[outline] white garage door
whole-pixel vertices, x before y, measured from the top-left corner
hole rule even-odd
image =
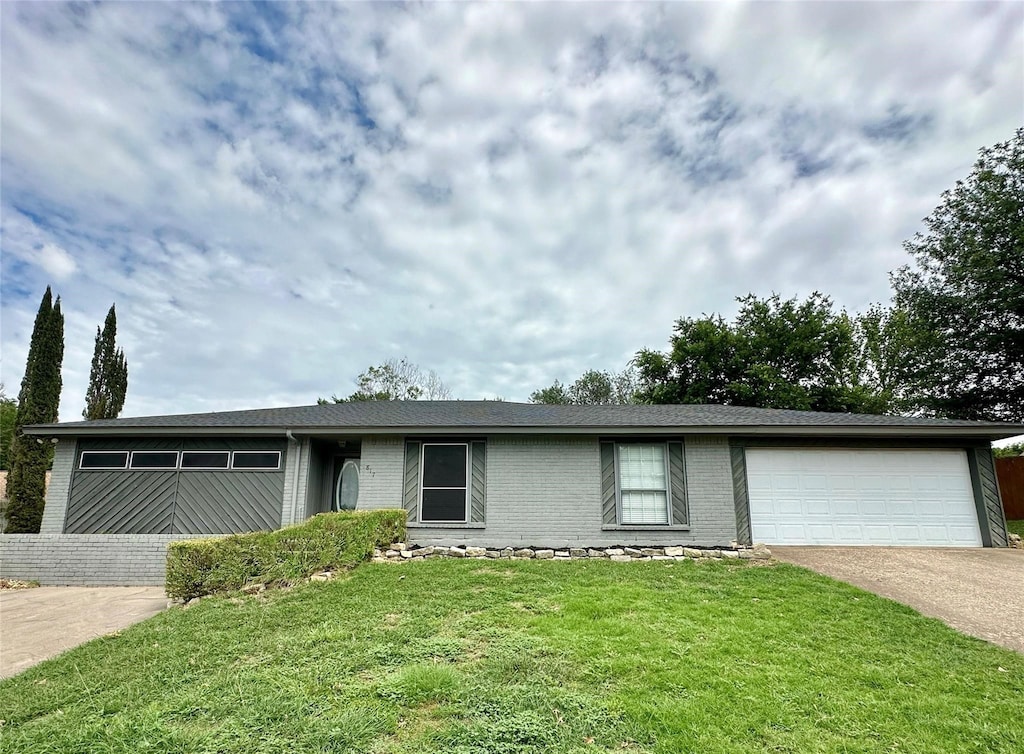
[[[746,454],[752,537],[754,541],[778,544],[915,545],[952,546],[982,546],[966,453],[956,450],[747,449]]]

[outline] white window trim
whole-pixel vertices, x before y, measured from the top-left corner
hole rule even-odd
[[[111,470],[120,470],[129,469],[130,451],[124,450],[97,450],[95,451],[82,451],[80,458],[80,462],[79,469],[88,471]],[[86,455],[105,454],[111,454],[114,453],[125,453],[125,463],[121,466],[91,466],[87,467],[83,465]]]
[[[471,482],[470,475],[471,471],[470,442],[422,442],[420,449],[419,478],[419,494],[417,513],[417,521],[426,524],[469,524],[470,512],[470,493]],[[431,487],[430,490],[439,489],[463,490],[465,494],[464,507],[464,517],[460,520],[424,520],[422,511],[424,486],[423,481],[425,465],[425,450],[427,446],[460,446],[465,448],[466,470],[465,478],[466,482],[465,487]]]
[[[280,470],[281,464],[281,451],[275,450],[248,450],[244,451],[232,451],[230,465],[231,470],[244,471],[273,471]],[[235,458],[239,455],[266,454],[275,453],[277,460],[276,466],[270,467],[243,467],[239,468],[235,466]]]
[[[227,450],[211,450],[190,449],[181,451],[181,458],[179,462],[180,470],[184,472],[203,471],[227,471],[231,470],[232,460],[231,451]],[[200,467],[196,466],[184,466],[184,455],[188,453],[219,454],[226,456],[226,464],[223,466]]]
[[[177,470],[180,458],[180,453],[176,450],[134,450],[130,452],[128,468],[133,471],[162,471]],[[134,466],[134,459],[137,455],[142,456],[156,454],[169,454],[172,453],[175,455],[175,460],[174,465],[166,466],[161,466],[139,467]]]
[[[615,466],[616,506],[617,526],[661,528],[674,526],[673,513],[670,463],[668,442],[616,442],[615,447]],[[636,523],[624,521],[623,514],[622,493],[641,490],[623,489],[621,483],[622,478],[620,464],[620,450],[623,445],[658,446],[663,446],[663,460],[665,467],[665,487],[666,523]]]

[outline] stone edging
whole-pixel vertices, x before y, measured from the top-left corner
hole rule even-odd
[[[561,549],[528,547],[520,548],[448,547],[440,546],[410,547],[404,543],[394,543],[387,549],[374,549],[372,562],[396,563],[416,560],[444,558],[570,560],[591,559],[606,559],[616,562],[684,560],[726,560],[731,559],[754,560],[769,560],[772,552],[763,544],[757,543],[750,548],[734,544],[728,548],[697,548],[680,546],[652,547],[568,548]]]

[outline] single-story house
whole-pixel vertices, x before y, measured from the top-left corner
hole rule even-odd
[[[404,507],[408,515],[408,540],[420,545],[539,546],[685,545],[715,547],[738,543],[872,545],[1007,546],[1007,534],[989,441],[1024,433],[1024,427],[1000,423],[763,409],[712,405],[540,405],[493,401],[399,401],[353,403],[34,425],[25,432],[57,445],[42,529],[43,535],[159,535],[159,542],[187,536],[275,529],[329,510]]]

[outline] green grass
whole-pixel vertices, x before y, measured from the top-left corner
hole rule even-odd
[[[1007,523],[1009,532],[1018,534],[1024,538],[1024,520],[1008,520]]]
[[[344,579],[246,598],[215,597],[169,611],[121,633],[83,646],[0,684],[0,752],[325,752],[497,754],[544,752],[1024,752],[1024,657],[958,633],[911,610],[793,566],[695,562],[617,564],[605,561],[560,563],[438,560],[412,564],[360,566]]]

